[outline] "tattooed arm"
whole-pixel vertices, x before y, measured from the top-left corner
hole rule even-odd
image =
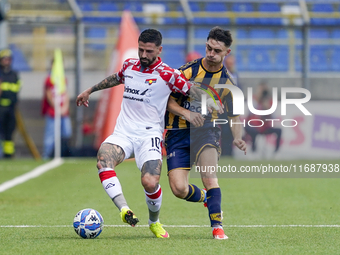
[[[122,83],[118,80],[118,78],[117,73],[113,74],[114,75],[109,76],[103,80],[99,83],[87,89],[77,96],[76,102],[77,106],[85,105],[87,108],[89,104],[88,98],[89,99],[90,94],[91,94],[96,91],[102,90],[104,89],[113,87],[118,85]]]

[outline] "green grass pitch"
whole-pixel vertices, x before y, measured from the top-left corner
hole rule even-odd
[[[170,235],[170,240],[156,239],[147,227],[148,214],[143,189],[140,183],[140,173],[133,161],[127,161],[118,166],[116,170],[128,203],[140,220],[141,227],[118,227],[113,225],[122,225],[117,208],[112,203],[102,188],[97,173],[95,159],[67,159],[64,164],[38,177],[0,193],[0,254],[215,254],[338,254],[340,245],[339,213],[340,209],[340,178],[220,178],[219,183],[222,189],[222,208],[224,212],[224,227],[229,240],[213,240],[209,223],[207,209],[201,204],[190,203],[175,198],[170,191],[166,174],[166,166],[164,161],[161,183],[163,192],[163,201],[160,218]],[[106,225],[98,238],[89,240],[81,239],[72,228],[73,218],[78,211],[85,208],[94,208],[102,214]],[[42,163],[29,160],[10,161],[4,160],[0,162],[0,184],[15,177],[30,171]],[[223,158],[222,163],[238,166],[246,163]],[[252,165],[268,164],[268,161],[252,161],[245,164]],[[292,161],[281,164],[304,164],[312,161]],[[200,178],[191,178],[192,183],[202,187]],[[323,161],[329,163],[339,163],[335,161]]]

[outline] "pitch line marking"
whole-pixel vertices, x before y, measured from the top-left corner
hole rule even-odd
[[[17,177],[13,179],[0,184],[0,193],[5,191],[13,187],[25,182],[29,180],[37,177],[48,171],[57,167],[63,164],[63,162],[64,162],[62,158],[56,158],[51,161],[42,165],[37,167],[31,171]]]
[[[224,225],[225,228],[340,228],[340,225]],[[73,227],[72,225],[0,225],[0,228],[58,228]],[[210,225],[163,225],[164,227],[173,228],[203,228],[210,227]],[[104,225],[104,227],[112,227],[121,228],[130,227],[132,226],[126,225]],[[149,227],[149,225],[136,225],[136,227]]]

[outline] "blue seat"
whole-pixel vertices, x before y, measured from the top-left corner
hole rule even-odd
[[[137,1],[125,1],[123,8],[123,10],[128,10],[132,12],[136,12],[143,13],[143,4],[141,2]],[[138,23],[144,23],[144,18],[142,17],[134,17],[135,22]],[[133,16],[133,13],[132,14]]]
[[[193,12],[198,12],[200,11],[198,3],[190,2],[189,1],[189,6],[191,10],[193,13],[194,18],[193,21],[196,25],[198,23],[202,23],[201,20],[202,22],[201,18],[195,17],[195,13]],[[181,4],[178,4],[177,8],[177,12],[178,11],[183,13],[183,17],[181,17],[177,18],[177,23],[180,24],[185,24],[187,22],[185,17],[184,15],[184,11]]]
[[[236,34],[238,39],[248,39],[249,37],[249,31],[246,29],[239,28],[241,29],[237,29]]]
[[[320,45],[312,45],[314,46],[310,46],[310,70],[313,71],[330,71],[331,68],[330,67],[329,61],[327,57],[327,51],[328,47],[326,46]]]
[[[277,34],[277,38],[285,39],[288,38],[288,31],[285,29],[278,29]]]
[[[189,6],[192,12],[194,17],[193,22],[195,24],[204,24],[206,23],[208,19],[204,17],[197,17],[195,13],[195,12],[199,12],[201,11],[199,3],[195,2],[189,2]]]
[[[340,60],[339,62],[340,56],[340,48],[339,46],[335,46],[335,48],[333,50],[333,54],[331,54],[331,67],[332,71],[340,71]]]
[[[250,32],[250,38],[258,39],[261,38],[267,38],[265,39],[275,38],[275,34],[273,30],[271,29],[252,29]]]
[[[198,52],[200,55],[205,56],[206,54],[205,55],[206,46],[201,44],[202,45],[195,45],[194,47],[194,51]]]
[[[311,18],[311,24],[314,25],[334,25],[338,23],[338,20],[334,18]],[[333,8],[332,4],[314,4],[312,7],[311,11],[314,12],[323,12],[330,13],[334,11]]]
[[[208,2],[205,7],[205,11],[208,12],[227,12],[227,8],[225,3],[221,2]],[[219,24],[223,25],[230,24],[230,19],[226,17],[208,17],[210,18],[206,18],[205,23],[208,24]]]
[[[116,12],[119,10],[117,5],[115,3],[107,2],[101,2],[99,3],[98,4],[98,11],[103,12]],[[101,22],[115,23],[119,23],[121,19],[120,17],[98,17],[98,21]]]
[[[294,30],[294,35],[295,39],[302,39],[303,38],[302,31],[297,29],[298,30]]]
[[[107,31],[106,28],[102,27],[90,27],[85,30],[85,37],[89,38],[98,39],[104,39],[106,36]],[[88,47],[95,50],[102,50],[106,48],[106,46],[105,44],[97,43],[96,44],[90,43],[92,44],[88,44]]]
[[[175,19],[175,23],[180,24],[185,24],[186,22],[186,18],[185,18],[183,9],[180,3],[179,5],[178,3],[177,7],[177,11],[182,13],[183,17],[177,17],[179,18]]]
[[[178,68],[184,64],[185,64],[185,45],[163,45],[163,50],[161,55],[162,61],[168,65],[172,68]]]
[[[250,48],[249,55],[249,70],[252,71],[272,71],[273,69],[273,65],[271,64],[270,51],[269,53],[270,47],[268,46],[247,46]]]
[[[332,4],[313,4],[312,9],[311,8],[312,12],[332,12],[334,11],[333,8]]]
[[[289,61],[289,54],[288,46],[279,46],[274,48],[276,49],[275,55],[274,66],[274,70],[279,71],[288,71]]]
[[[263,3],[259,4],[259,12],[276,12],[280,13],[281,11],[280,5],[276,3]],[[282,19],[280,18],[260,18],[256,20],[259,24],[274,25],[281,25],[282,23]]]
[[[166,29],[162,31],[163,38],[174,39],[172,38],[185,39],[186,37],[186,30],[183,28],[168,28],[170,29]]]
[[[196,28],[194,32],[194,37],[197,38],[205,39],[207,38],[209,33],[211,29],[209,28]]]
[[[326,29],[321,29],[315,28],[317,29],[310,29],[310,38],[324,39],[329,38],[329,31]]]
[[[234,3],[232,6],[232,11],[237,12],[253,12],[254,10],[253,5],[250,3]],[[254,18],[236,18],[235,20],[236,24],[245,25],[249,24],[253,24],[256,23],[256,19]]]
[[[340,37],[340,29],[334,29],[332,32],[332,36],[330,37],[337,39],[339,39]]]
[[[236,66],[238,71],[249,71],[249,47],[245,45],[238,45],[236,49],[236,55],[235,53],[236,61]]]
[[[94,7],[93,7],[92,3],[86,2],[82,3],[79,3],[79,9],[80,7],[81,11],[86,12],[90,12],[94,11]],[[94,17],[86,16],[87,13],[82,13],[84,14],[83,21],[87,23],[88,22],[95,22],[97,21],[96,17]]]

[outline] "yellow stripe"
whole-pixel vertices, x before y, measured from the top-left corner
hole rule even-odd
[[[191,186],[192,190],[192,192],[190,196],[186,198],[186,200],[190,199],[193,195],[195,190],[193,186],[190,184],[188,185]]]
[[[3,144],[3,150],[4,154],[6,154],[10,155],[14,154],[15,150],[14,143],[13,141],[4,141]]]
[[[187,69],[182,72],[185,77],[189,80],[192,76],[192,68],[191,67]]]
[[[213,148],[216,148],[219,156],[221,153],[221,152],[220,148],[212,144],[205,144],[205,145],[201,147],[201,148],[196,155],[195,160],[196,163],[198,160],[198,158],[200,154],[203,150],[205,147],[209,146]]]
[[[10,105],[11,105],[11,100],[6,98],[4,98],[0,100],[0,105],[6,107]]]
[[[0,86],[0,87],[2,91],[11,91],[15,93],[19,92],[20,88],[20,81],[16,82],[18,83],[2,82]]]
[[[174,170],[184,170],[189,171],[192,169],[190,168],[186,168],[182,167],[184,168],[175,168],[168,171],[167,175],[169,175],[170,172]]]
[[[206,72],[202,67],[200,64],[198,72],[194,80],[196,82],[202,83],[204,78],[206,74]]]

